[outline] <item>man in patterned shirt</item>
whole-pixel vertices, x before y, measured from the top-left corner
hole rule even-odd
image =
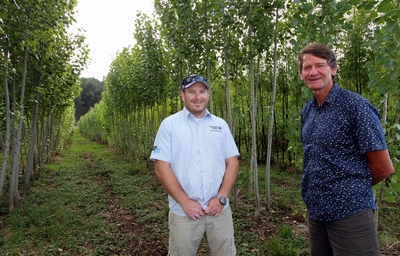
[[[302,121],[301,140],[304,152],[304,160],[302,184],[302,196],[307,206],[309,227],[310,249],[311,255],[381,255],[374,223],[374,212],[377,208],[373,199],[372,187],[393,173],[394,169],[389,155],[377,108],[360,95],[340,87],[334,80],[337,70],[336,58],[332,50],[323,44],[314,43],[302,49],[298,55],[298,65],[300,77],[309,89],[313,90],[314,97],[306,103],[302,111]]]

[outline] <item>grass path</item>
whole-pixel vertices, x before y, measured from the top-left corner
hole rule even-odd
[[[144,165],[122,158],[120,154],[109,150],[106,145],[100,145],[85,138],[75,129],[71,145],[67,148],[40,172],[40,177],[35,183],[28,196],[21,198],[20,203],[14,212],[10,215],[6,215],[7,203],[2,201],[0,205],[0,255],[163,255],[167,250],[166,244],[167,230],[164,213],[166,206],[163,199],[165,195],[162,189],[155,181],[155,176],[152,171],[147,171]]]

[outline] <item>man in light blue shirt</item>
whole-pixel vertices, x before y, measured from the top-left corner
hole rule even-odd
[[[232,216],[228,196],[235,182],[238,171],[238,150],[228,126],[224,120],[209,113],[206,107],[209,101],[210,91],[209,85],[201,75],[192,75],[182,80],[181,97],[185,104],[183,110],[165,119],[161,124],[155,140],[154,147],[150,157],[155,163],[157,176],[169,195],[169,228],[170,232],[169,245],[169,255],[196,255],[201,239],[205,234],[210,255],[236,255]]]

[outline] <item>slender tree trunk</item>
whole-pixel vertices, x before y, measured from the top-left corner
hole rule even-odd
[[[18,202],[18,184],[19,166],[20,162],[21,140],[21,136],[23,123],[24,111],[24,102],[25,84],[26,80],[27,64],[29,47],[25,45],[24,50],[24,56],[22,74],[20,101],[19,120],[17,133],[13,144],[12,171],[10,187],[9,208],[9,212],[13,211]]]
[[[4,56],[5,60],[5,64],[3,68],[4,73],[3,76],[4,92],[5,108],[6,116],[5,114],[6,122],[6,128],[5,141],[2,149],[3,151],[3,160],[2,167],[0,175],[0,197],[3,193],[3,187],[5,178],[5,174],[7,171],[8,157],[9,155],[11,130],[10,103],[7,75],[8,75],[8,54],[9,56],[8,50],[5,50]]]
[[[238,189],[236,184],[235,182],[235,186],[233,188],[234,195],[234,199],[233,204],[234,202],[234,207],[237,207],[238,201]],[[238,114],[236,113],[235,113],[233,121],[232,129],[232,133],[234,137],[235,137],[237,121],[236,115]],[[238,76],[234,75],[235,94],[235,95],[237,99],[238,93],[238,84],[237,77]],[[239,130],[238,146],[240,149],[240,130]],[[235,106],[234,106],[235,108],[237,103],[234,100]],[[238,72],[234,72],[235,75]]]
[[[179,71],[180,77],[179,81],[181,82],[185,77],[184,78],[183,72],[182,61],[183,60],[179,59]],[[182,100],[180,96],[179,97],[179,102],[177,112],[183,109],[183,105],[184,105]],[[179,83],[178,88],[180,88],[181,84],[182,83]]]
[[[210,110],[209,108],[210,113],[214,114],[213,97],[213,92],[211,86],[212,88],[211,73],[211,66],[210,62],[209,53],[207,55],[207,81],[210,87],[210,93],[209,106]]]
[[[39,123],[39,129],[37,141],[38,148],[37,159],[38,159],[37,163],[40,168],[44,163],[45,151],[45,143],[46,139],[45,130],[45,117],[46,113],[42,106],[41,116],[41,120]]]
[[[0,133],[0,150],[3,151],[4,145],[3,139],[3,135],[4,134]]]
[[[33,116],[32,127],[31,137],[30,141],[29,152],[27,156],[27,163],[25,172],[24,177],[24,185],[23,192],[25,195],[28,191],[29,187],[29,182],[31,178],[32,171],[34,167],[35,148],[36,136],[37,132],[38,112],[39,104],[40,92],[41,91],[37,90],[34,104],[33,113],[32,118]]]
[[[379,196],[378,200],[375,200],[378,208],[374,213],[374,218],[376,230],[378,230],[379,227],[379,206],[382,200],[384,191],[384,182],[381,182],[380,187]],[[385,125],[387,122],[387,115],[389,100],[389,94],[387,93],[383,96],[385,96],[384,103],[384,109],[382,117],[382,121]],[[376,194],[375,192],[374,195]]]
[[[211,44],[207,43],[205,44],[206,48],[206,63],[207,81],[211,89],[210,90],[209,109],[210,113],[214,114],[214,109],[213,94],[212,89],[211,72],[210,49],[210,45]],[[204,26],[206,33],[204,36],[208,42],[209,40],[210,42],[210,34],[208,13],[207,8],[208,10],[208,1],[205,1],[204,16]]]
[[[231,132],[233,134],[234,131],[232,119],[231,95],[230,93],[229,74],[228,51],[228,43],[226,40],[224,47],[224,58],[225,64],[224,62],[225,72],[225,86],[226,100],[227,118],[227,122]],[[238,206],[237,205],[237,188],[236,183],[235,183],[233,191],[233,195],[234,197],[233,199],[234,207]]]
[[[54,113],[52,112],[50,112],[46,123],[47,136],[46,145],[46,159],[45,163],[47,163],[49,160],[51,153],[53,149],[53,136],[54,130],[53,123],[54,125],[53,119]]]
[[[239,88],[238,84],[238,77],[239,76],[235,75],[237,72],[237,68],[234,68],[234,78],[233,77],[235,88],[234,86],[235,90],[234,96],[236,100],[234,102],[234,109],[235,107],[236,109],[238,100],[237,102]],[[232,133],[235,134],[236,130],[237,118],[237,114],[236,112],[233,119],[233,123],[232,127],[233,127]]]
[[[256,206],[255,217],[259,216],[260,212],[260,203],[258,181],[258,177],[257,154],[257,135],[256,128],[257,100],[255,85],[254,78],[254,66],[253,55],[252,38],[251,40],[252,32],[252,25],[249,25],[248,40],[249,38],[249,64],[251,95],[251,102],[252,110],[251,117],[252,137],[251,158],[250,175],[250,179],[252,183],[254,183],[255,194],[256,200]],[[249,23],[252,11],[252,6],[249,0],[249,8],[248,19]]]
[[[270,178],[271,166],[272,144],[272,136],[274,120],[274,109],[276,90],[276,81],[277,77],[276,73],[277,67],[277,47],[278,25],[278,17],[279,11],[278,13],[278,8],[276,8],[276,21],[275,25],[274,48],[274,62],[273,79],[274,79],[272,92],[271,99],[272,104],[270,108],[270,118],[269,123],[268,140],[267,159],[266,168],[267,166],[266,173],[266,189],[267,207],[269,210],[271,206],[270,189]]]
[[[228,56],[228,50],[227,45],[225,45],[224,50],[225,69],[225,87],[226,99],[227,117],[228,124],[231,131],[232,132],[233,131],[232,122],[232,114],[230,89],[229,78]]]
[[[251,92],[252,96],[252,116],[251,120],[252,126],[252,159],[251,161],[253,170],[254,178],[254,190],[256,201],[256,206],[255,217],[258,217],[260,213],[260,198],[259,193],[258,174],[257,151],[257,124],[256,120],[257,112],[257,101],[256,88],[254,80],[254,69],[253,58],[251,58],[250,61]],[[252,56],[252,45],[250,45],[250,50]]]

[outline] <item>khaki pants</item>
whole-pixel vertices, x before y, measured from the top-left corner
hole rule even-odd
[[[170,212],[169,215],[169,229],[170,233],[169,244],[169,255],[176,256],[181,255],[185,256],[196,255],[198,248],[203,237],[205,235],[210,255],[213,256],[232,256],[236,255],[236,249],[234,241],[234,234],[231,207],[228,207],[217,217],[205,215],[202,218],[195,221],[186,216],[179,216]]]

